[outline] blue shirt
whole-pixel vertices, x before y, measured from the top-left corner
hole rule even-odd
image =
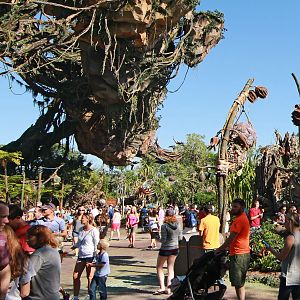
[[[47,227],[54,233],[58,233],[65,230],[66,227],[65,222],[64,220],[58,217],[54,216],[54,219],[52,220],[50,220],[44,217],[38,220],[37,219],[36,225],[42,225]]]
[[[96,270],[94,276],[99,277],[103,276],[107,276],[110,272],[109,257],[107,252],[103,252],[105,253],[98,253],[96,257],[96,264],[103,264],[103,267],[96,267]]]

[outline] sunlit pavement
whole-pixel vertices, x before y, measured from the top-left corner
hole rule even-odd
[[[121,231],[121,240],[119,241],[113,239],[110,243],[110,248],[107,250],[110,256],[111,272],[107,282],[108,290],[108,299],[129,299],[133,300],[138,299],[166,299],[168,295],[160,295],[156,296],[152,295],[158,288],[155,268],[158,250],[147,250],[150,243],[150,237],[149,233],[137,233],[135,248],[128,248],[129,242],[124,239],[126,235],[124,230]],[[247,295],[246,299],[253,300],[261,299],[268,300],[277,299],[277,289],[258,284],[246,284]],[[63,259],[61,281],[63,288],[72,295],[72,274],[74,266],[76,260],[72,256],[68,256]],[[83,300],[88,295],[87,290],[87,282],[85,274],[83,272],[80,299]],[[228,288],[223,299],[236,299],[234,289],[226,282]],[[70,243],[66,243],[66,249],[70,248]],[[186,235],[187,239],[190,234]]]

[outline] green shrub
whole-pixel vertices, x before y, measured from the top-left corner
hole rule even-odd
[[[250,269],[257,270],[262,272],[279,271],[280,269],[280,264],[278,260],[271,254],[266,249],[266,248],[262,242],[264,240],[269,243],[272,248],[279,251],[283,248],[284,242],[283,237],[278,234],[275,230],[275,226],[271,221],[267,221],[262,224],[261,229],[258,229],[251,233],[250,237],[251,259],[250,265]]]

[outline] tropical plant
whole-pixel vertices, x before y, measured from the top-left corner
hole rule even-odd
[[[272,271],[276,271],[280,270],[280,264],[278,260],[271,254],[266,249],[266,248],[262,242],[262,239],[266,241],[270,244],[272,248],[279,251],[283,248],[284,242],[283,237],[278,234],[275,230],[275,226],[271,220],[269,220],[261,224],[263,225],[260,228],[251,233],[250,237],[251,259],[250,268],[254,270],[258,270],[264,272]]]
[[[228,197],[229,203],[236,198],[241,198],[245,200],[247,207],[250,207],[253,200],[255,196],[255,180],[256,176],[255,171],[255,165],[256,161],[252,153],[248,157],[240,175],[239,172],[233,172],[228,175],[228,181],[227,179],[228,187]]]
[[[0,151],[0,162],[2,167],[4,171],[5,192],[5,197],[6,201],[9,201],[9,187],[8,182],[7,165],[10,163],[12,163],[16,165],[20,165],[22,159],[22,154],[19,152],[8,152],[1,150]]]

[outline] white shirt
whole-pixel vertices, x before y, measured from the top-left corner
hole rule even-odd
[[[79,250],[78,257],[81,258],[94,257],[96,254],[97,250],[97,246],[99,242],[100,238],[100,234],[98,229],[94,227],[88,231],[84,231],[82,227],[79,231],[78,237],[78,241],[74,246],[78,248]]]
[[[95,208],[91,210],[91,212],[94,218],[99,214],[99,210],[96,208]]]

